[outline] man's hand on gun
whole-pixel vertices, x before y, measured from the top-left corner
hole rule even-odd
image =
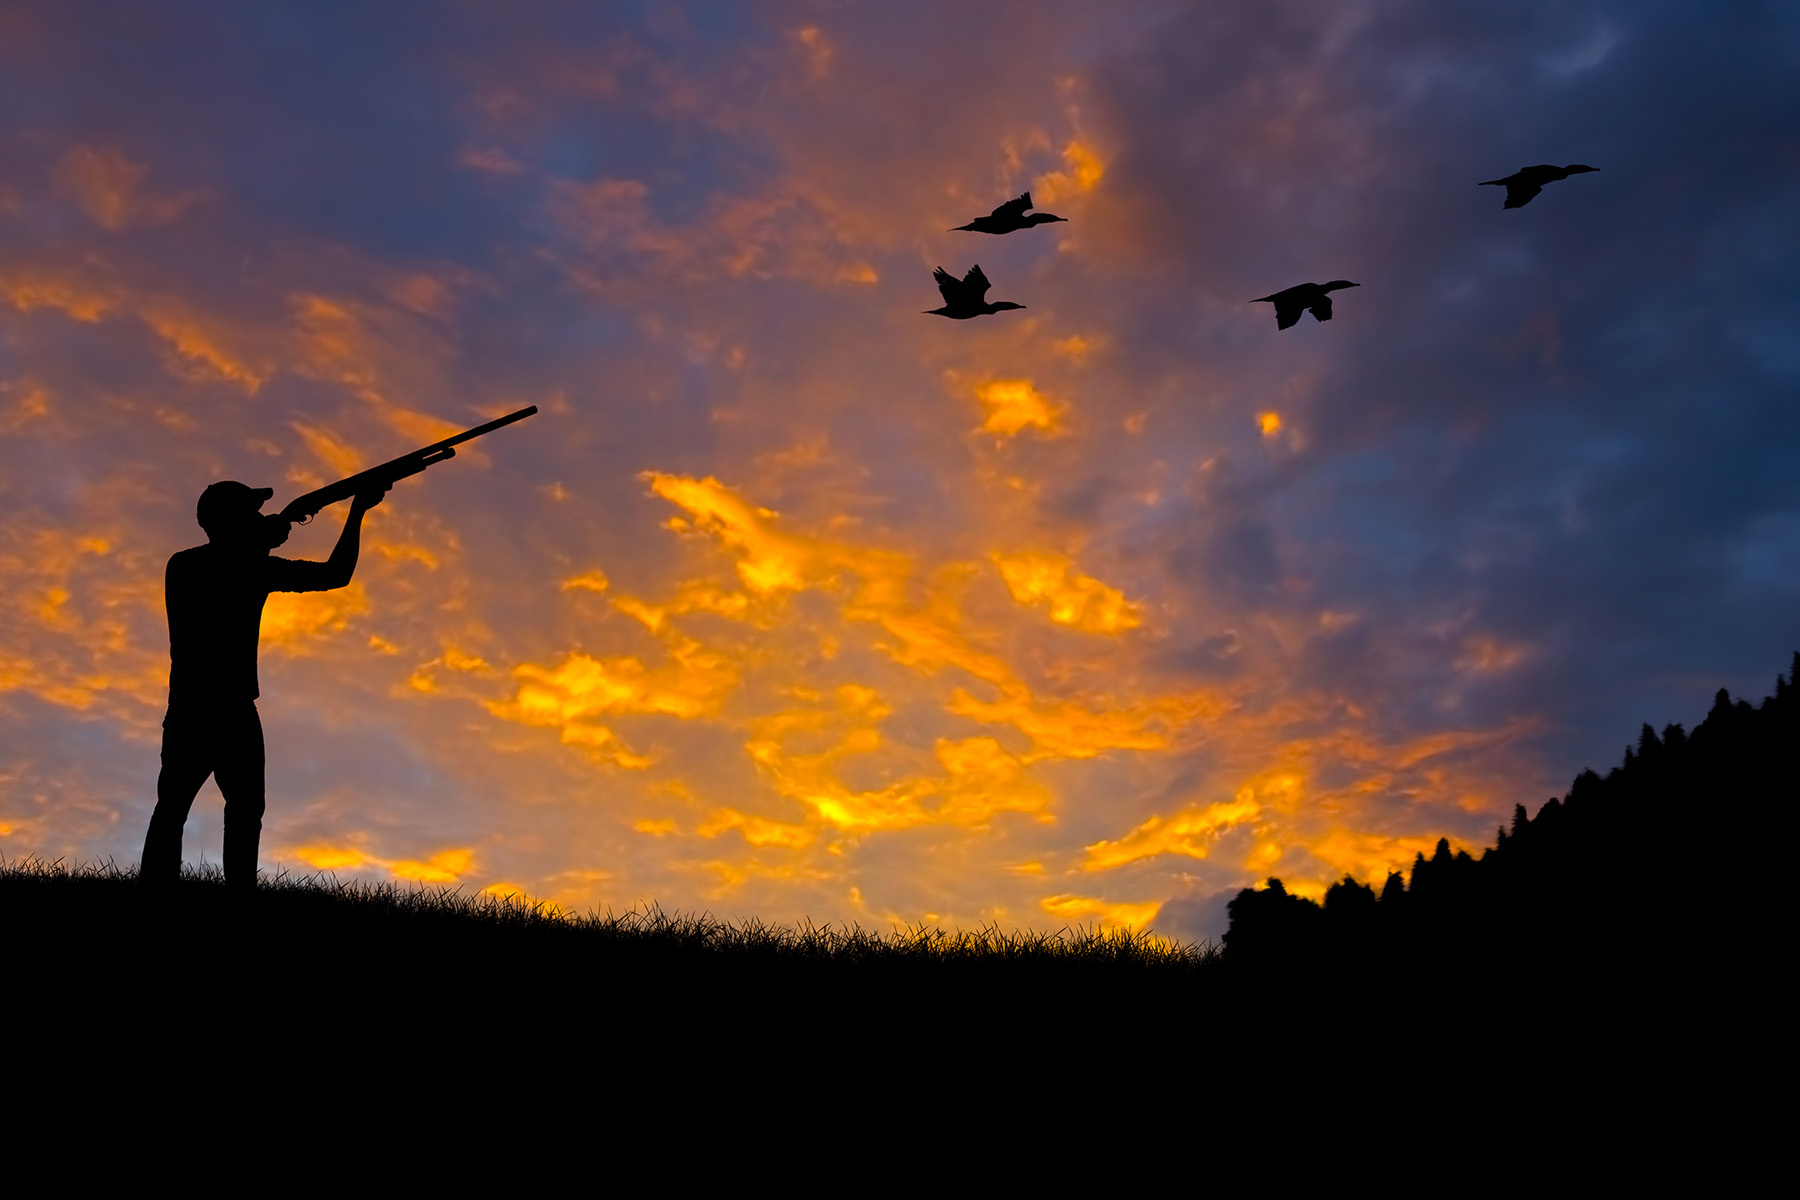
[[[357,516],[378,505],[393,486],[393,480],[383,482],[373,483],[363,491],[359,491],[352,501],[352,515]]]

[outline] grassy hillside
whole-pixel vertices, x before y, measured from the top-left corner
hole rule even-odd
[[[1443,847],[1379,890],[1347,879],[1321,907],[1273,885],[1234,901],[1229,947],[1172,945],[1144,935],[1069,931],[880,932],[823,925],[785,928],[655,911],[571,918],[451,890],[341,884],[321,877],[276,879],[246,904],[204,873],[165,894],[145,894],[130,872],[34,862],[0,865],[6,987],[0,1005],[15,1079],[126,1079],[121,1096],[137,1107],[178,1078],[183,1089],[220,1089],[254,1109],[273,1085],[372,1099],[365,1116],[353,1104],[343,1120],[380,1126],[396,1096],[455,1097],[506,1109],[548,1097],[577,1111],[629,1112],[666,1106],[697,1121],[729,1120],[734,1113],[854,1120],[864,1105],[909,1119],[1002,1109],[1013,1119],[1039,1112],[1045,1128],[1121,1107],[1190,1129],[1194,1120],[1240,1121],[1242,1087],[1330,1096],[1346,1081],[1445,1056],[1476,1064],[1439,1080],[1464,1102],[1505,1109],[1576,1087],[1630,1106],[1756,1055],[1779,876],[1699,851],[1742,849],[1744,827],[1773,828],[1793,798],[1798,699],[1791,680],[1760,707],[1723,696],[1694,733],[1645,730],[1620,767],[1604,777],[1586,773],[1532,817],[1522,811],[1480,857]],[[1729,887],[1703,872],[1725,861]]]

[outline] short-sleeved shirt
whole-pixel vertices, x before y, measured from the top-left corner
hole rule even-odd
[[[178,552],[170,558],[165,577],[165,597],[170,633],[170,707],[221,706],[254,701],[258,697],[257,654],[261,611],[270,592],[326,591],[340,585],[328,563],[223,551],[211,543]]]

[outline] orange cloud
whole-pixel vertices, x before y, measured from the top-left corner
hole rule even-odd
[[[777,792],[799,802],[818,821],[847,832],[893,830],[928,824],[982,826],[1004,811],[1040,813],[1048,806],[1049,791],[1026,775],[1023,761],[1005,751],[994,738],[938,739],[933,752],[942,774],[913,769],[878,789],[856,789],[844,783],[839,773],[851,758],[873,755],[901,765],[916,761],[904,751],[892,752],[885,746],[878,727],[892,711],[873,689],[845,684],[815,706],[778,713],[753,722],[754,735],[745,749]],[[789,744],[796,740],[818,741],[822,735],[836,739],[815,753],[796,753]]]
[[[652,491],[687,509],[693,521],[679,523],[678,530],[712,535],[737,556],[737,574],[753,592],[768,595],[811,588],[837,588],[857,580],[842,610],[849,620],[874,622],[890,637],[877,647],[896,661],[928,674],[956,667],[995,688],[996,698],[986,701],[959,687],[948,699],[945,710],[989,724],[1011,724],[1033,739],[1032,758],[1062,757],[1089,758],[1110,749],[1154,749],[1166,744],[1165,731],[1219,708],[1218,701],[1202,695],[1162,697],[1094,710],[1074,700],[1040,699],[1000,655],[974,647],[961,629],[962,617],[948,592],[927,586],[922,603],[914,600],[913,560],[898,553],[790,533],[778,528],[776,513],[748,503],[714,479],[697,480],[651,473]],[[1096,599],[1089,621],[1123,621],[1129,611],[1121,596],[1117,609],[1110,609],[1095,580],[1081,611]]]
[[[59,309],[78,322],[93,323],[120,305],[120,297],[112,291],[66,280],[45,278],[40,276],[0,276],[0,292],[15,309],[25,313],[42,308]]]
[[[1091,190],[1098,185],[1105,173],[1105,166],[1093,149],[1080,141],[1071,140],[1065,147],[1062,153],[1066,169],[1038,176],[1033,186],[1034,199],[1041,205],[1047,205],[1062,197]]]
[[[374,861],[361,851],[351,847],[340,847],[327,844],[297,846],[287,851],[317,870],[353,869]]]
[[[512,670],[519,685],[512,699],[485,704],[498,717],[528,725],[558,728],[564,743],[583,747],[603,761],[633,770],[651,766],[652,759],[631,751],[613,730],[592,720],[608,714],[652,714],[692,719],[714,715],[739,684],[739,671],[727,656],[671,631],[664,641],[671,663],[654,669],[635,656],[598,657],[572,652],[553,668],[525,662]]]
[[[292,593],[271,593],[262,612],[260,631],[261,645],[293,654],[302,653],[310,642],[343,631],[354,617],[367,613],[371,607],[362,581],[356,580],[344,588],[322,592]]]
[[[0,295],[21,312],[47,307],[61,310],[74,320],[93,324],[121,309],[130,311],[152,329],[175,353],[168,366],[178,375],[202,379],[216,377],[229,380],[250,394],[259,389],[272,368],[249,363],[252,355],[243,350],[228,348],[228,343],[245,341],[249,335],[216,317],[200,315],[169,296],[130,297],[123,289],[80,281],[29,276],[0,277]]]
[[[1142,622],[1137,607],[1126,600],[1122,592],[1074,570],[1068,557],[1050,553],[996,554],[992,556],[1015,601],[1028,606],[1047,601],[1052,622],[1095,633],[1114,633],[1137,627]]]
[[[610,587],[608,577],[597,568],[579,575],[563,580],[560,585],[563,591],[582,590],[603,593]]]
[[[994,380],[979,386],[975,394],[986,412],[979,430],[1013,438],[1026,428],[1039,428],[1047,435],[1056,436],[1065,432],[1060,425],[1060,411],[1027,380]]]
[[[51,174],[60,192],[72,197],[95,223],[110,231],[119,231],[129,225],[162,224],[174,219],[206,195],[198,190],[163,196],[148,196],[141,187],[149,170],[143,164],[134,162],[115,148],[77,144],[61,155]]]
[[[141,631],[162,628],[162,564],[137,550],[120,548],[118,535],[35,528],[24,522],[0,526],[0,623],[0,691],[18,690],[63,707],[86,711],[97,706],[132,725],[149,726],[165,702],[168,664],[166,640],[145,644]]]
[[[470,870],[473,862],[473,853],[468,849],[460,848],[441,851],[424,861],[408,860],[398,860],[385,864],[393,877],[427,883],[451,883]]]
[[[745,814],[725,807],[717,811],[696,830],[703,836],[713,837],[732,829],[738,830],[749,844],[756,847],[804,848],[817,839],[818,830],[802,825],[785,823]]]
[[[1438,838],[1430,834],[1398,836],[1354,831],[1340,827],[1328,830],[1323,836],[1310,839],[1305,848],[1315,858],[1327,865],[1331,880],[1347,873],[1360,879],[1373,881],[1378,887],[1389,871],[1404,871],[1420,852],[1430,858]]]
[[[1161,902],[1117,903],[1095,898],[1069,894],[1045,897],[1040,903],[1041,910],[1065,922],[1081,923],[1093,918],[1102,927],[1117,927],[1135,932],[1150,923],[1161,909]]]
[[[466,848],[454,848],[441,851],[422,861],[408,859],[386,860],[367,853],[357,847],[316,843],[290,848],[284,853],[294,855],[317,871],[352,870],[370,867],[386,870],[393,878],[425,883],[447,884],[455,882],[472,868],[474,859],[473,850]]]
[[[1232,801],[1190,807],[1168,818],[1152,817],[1118,841],[1100,841],[1086,847],[1088,859],[1084,866],[1087,871],[1105,870],[1165,853],[1175,853],[1205,859],[1213,841],[1224,831],[1257,817],[1263,809],[1256,801],[1254,788],[1246,786]]]

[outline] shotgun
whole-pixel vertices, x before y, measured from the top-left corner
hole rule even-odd
[[[324,507],[378,487],[385,488],[398,480],[421,472],[431,465],[455,456],[455,446],[536,414],[539,408],[533,405],[427,446],[303,495],[293,501],[280,512],[279,519],[294,524],[303,524]]]

